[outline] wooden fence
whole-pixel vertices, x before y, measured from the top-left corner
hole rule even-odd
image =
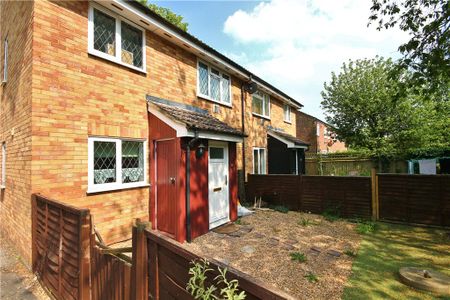
[[[450,226],[450,175],[415,175],[393,174],[377,174],[373,172],[372,177],[309,176],[299,175],[248,175],[248,180],[246,188],[246,200],[261,199],[273,205],[282,205],[292,210],[307,211],[315,213],[321,213],[328,209],[337,209],[343,217],[371,217],[376,220],[396,221],[408,223],[442,226]]]
[[[386,220],[413,223],[444,226],[450,226],[450,175],[404,175],[378,174],[378,190],[379,218]]]
[[[54,297],[58,299],[90,299],[89,286],[89,262],[90,217],[89,210],[76,208],[44,197],[39,195],[34,195],[32,201],[32,265],[33,271],[38,277],[41,282]]]
[[[370,177],[352,177],[330,176],[308,176],[286,175],[248,175],[247,200],[260,198],[272,205],[282,205],[292,210],[306,211],[314,213],[321,213],[328,209],[338,210],[343,217],[371,217],[371,184]]]
[[[190,261],[200,259],[200,257],[182,248],[174,241],[153,231],[146,230],[142,223],[133,226],[133,234],[132,261],[120,254],[112,255],[118,249],[111,249],[95,239],[90,213],[88,209],[81,209],[34,194],[32,216],[32,236],[33,270],[44,287],[55,299],[109,300],[130,299],[195,299],[185,290],[189,277]],[[293,299],[289,295],[273,289],[237,270],[228,267],[227,279],[238,279],[240,288],[246,292],[248,299]],[[227,266],[209,258],[214,268]],[[219,272],[211,272],[208,281],[217,276]]]
[[[186,286],[189,279],[188,272],[192,262],[202,258],[180,247],[176,242],[157,232],[139,229],[136,226],[133,230],[133,251],[133,263],[141,268],[133,273],[133,277],[143,282],[136,284],[137,287],[132,299],[183,299],[190,300],[194,299],[186,290]],[[292,297],[265,284],[237,270],[212,259],[208,258],[211,268],[215,270],[208,274],[207,284],[210,284],[214,278],[218,275],[217,267],[223,268],[227,268],[227,280],[237,279],[239,283],[239,289],[246,292],[246,299],[250,300],[257,299],[293,299]],[[146,280],[147,284],[142,281]]]

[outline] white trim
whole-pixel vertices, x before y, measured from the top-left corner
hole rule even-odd
[[[203,132],[199,132],[198,135],[199,138],[209,139],[210,140],[221,141],[234,142],[241,143],[244,141],[243,137],[236,136],[218,133]],[[194,132],[190,133],[193,134],[190,136],[194,136]]]
[[[7,36],[4,40],[4,58],[3,63],[2,84],[6,83],[7,82],[8,74],[8,39]]]
[[[255,150],[257,150],[258,156],[259,158],[258,163],[258,175],[262,175],[267,174],[267,148],[259,147],[253,147],[252,150],[252,156],[253,174],[255,174]],[[264,150],[264,165],[261,164],[261,159],[260,150]],[[264,169],[264,171],[263,173],[261,169],[262,165]]]
[[[88,53],[92,55],[100,57],[118,64],[138,71],[146,74],[146,37],[144,28],[125,18],[109,10],[102,6],[95,3],[91,2],[89,6],[88,15]],[[115,19],[115,55],[113,56],[98,50],[94,49],[94,8],[102,12]],[[140,68],[130,64],[123,62],[121,58],[122,47],[121,40],[121,26],[122,22],[124,22],[138,30],[141,31],[142,37],[142,67]]]
[[[124,189],[140,187],[146,187],[150,186],[148,183],[148,174],[147,176],[148,169],[147,162],[148,164],[147,151],[147,141],[144,139],[118,138],[108,138],[104,137],[90,136],[88,139],[88,185],[87,194],[94,193]],[[94,141],[109,142],[116,143],[116,182],[112,183],[94,184]],[[122,141],[130,141],[141,142],[143,143],[144,171],[144,180],[139,182],[125,183],[122,182]]]
[[[142,20],[148,23],[147,29],[156,33],[159,34],[158,31],[166,33],[178,40],[180,44],[186,44],[191,48],[193,53],[207,57],[210,61],[216,61],[225,68],[229,69],[246,80],[250,80],[249,76],[230,64],[225,62],[220,58],[206,51],[205,50],[189,40],[183,37],[179,34],[168,27],[136,9],[129,4],[122,0],[94,0],[104,5],[109,3],[121,8],[132,18],[137,19],[135,22]],[[271,88],[257,80],[253,79],[257,84],[282,100],[299,109],[303,106],[298,104],[292,100],[276,92]]]
[[[230,75],[221,71],[217,68],[213,67],[208,63],[197,58],[197,97],[205,99],[231,108],[232,106],[232,90],[231,88],[232,84]],[[200,91],[200,78],[199,65],[200,63],[204,64],[208,70],[208,91],[210,94],[211,84],[211,76],[219,76],[219,94],[220,100],[213,99],[210,95],[202,94]],[[222,101],[222,79],[224,75],[228,77],[229,99],[230,102]],[[220,73],[218,75],[214,74],[212,75],[211,69],[213,69]]]
[[[289,141],[286,139],[282,137],[271,131],[267,131],[267,134],[280,141],[287,145],[287,148],[305,149],[307,149],[307,146],[296,145],[294,142]]]

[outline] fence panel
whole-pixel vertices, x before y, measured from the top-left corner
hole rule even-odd
[[[433,225],[446,226],[450,226],[450,175],[408,175],[386,174],[379,174],[378,177],[380,219],[395,221]]]
[[[131,288],[131,264],[113,255],[102,253],[99,246],[96,245],[92,247],[91,256],[91,280],[92,300],[126,300],[130,299]],[[95,243],[94,236],[91,240],[93,246]]]
[[[191,261],[200,259],[200,257],[176,245],[174,241],[156,232],[146,230],[144,234],[147,244],[148,267],[145,269],[150,271],[147,276],[149,289],[149,299],[183,299],[190,300],[195,299],[185,290],[189,277],[189,270]],[[228,269],[227,276],[229,280],[238,279],[240,289],[245,291],[248,300],[257,299],[293,299],[291,296],[267,286],[263,283],[248,276],[241,272],[212,259],[208,259],[211,263],[211,268],[215,270],[219,267]],[[211,271],[208,276],[208,280],[207,285],[211,283],[212,278],[216,277],[219,273],[216,271]]]
[[[32,213],[32,264],[33,270],[43,284],[48,290],[52,294],[58,299],[89,299],[89,244],[90,222],[89,210],[85,209],[79,209],[44,197],[40,195],[33,195],[32,204],[33,208]]]

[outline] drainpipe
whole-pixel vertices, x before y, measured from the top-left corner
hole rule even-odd
[[[198,133],[196,129],[194,132],[194,138],[193,138],[187,143],[186,150],[186,196],[185,194],[186,200],[186,240],[189,244],[191,241],[191,230],[190,199],[190,154],[191,148],[194,144],[195,142],[199,140]]]
[[[244,95],[244,88],[246,83],[243,83],[241,87],[241,120],[242,134],[246,133],[245,132],[245,114]],[[243,173],[243,177],[245,183],[246,174],[246,170],[245,151],[245,138],[243,138],[242,148],[242,152],[243,168],[242,167]]]

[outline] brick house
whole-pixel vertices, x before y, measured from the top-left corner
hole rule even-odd
[[[0,102],[1,184],[0,205],[1,229],[15,244],[23,257],[30,259],[31,239],[31,193],[38,193],[76,206],[90,208],[97,227],[108,243],[129,237],[130,224],[135,217],[152,221],[152,226],[181,241],[196,237],[214,227],[236,218],[237,196],[237,170],[247,173],[271,173],[269,137],[279,142],[277,155],[290,154],[283,171],[299,172],[298,161],[307,145],[294,138],[296,131],[295,110],[302,108],[300,103],[189,34],[178,29],[137,2],[117,0],[101,1],[43,1],[1,1],[0,6],[1,69],[2,75]]]
[[[346,151],[347,148],[344,142],[337,140],[333,131],[333,127],[326,123],[315,117],[300,111],[296,111],[296,118],[297,121],[296,126],[296,136],[309,144],[308,153],[331,153],[335,152]]]

